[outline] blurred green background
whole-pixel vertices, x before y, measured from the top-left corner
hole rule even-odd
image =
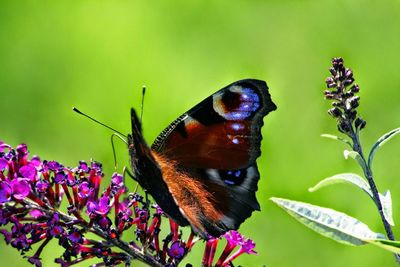
[[[373,231],[384,232],[373,202],[360,190],[344,185],[333,186],[314,193],[308,193],[307,189],[322,178],[341,172],[361,172],[353,161],[344,161],[342,154],[344,145],[318,137],[322,133],[336,133],[335,121],[326,114],[329,104],[322,97],[331,57],[344,56],[345,64],[354,70],[356,80],[361,86],[361,106],[359,110],[368,123],[361,140],[369,148],[381,134],[400,125],[400,1],[364,1],[352,0],[326,1],[199,1],[1,1],[0,6],[0,138],[10,144],[28,143],[31,152],[45,159],[55,159],[73,167],[79,160],[93,158],[104,163],[108,175],[113,171],[110,131],[92,123],[72,112],[70,107],[75,106],[123,132],[130,132],[129,107],[140,107],[141,85],[147,85],[144,118],[144,133],[149,143],[175,118],[212,93],[235,80],[251,77],[266,80],[278,109],[266,118],[263,130],[262,156],[257,160],[262,175],[257,195],[262,208],[242,225],[241,232],[257,242],[258,256],[242,256],[235,264],[249,266],[395,266],[393,255],[373,246],[348,247],[322,237],[301,225],[269,201],[271,195],[305,201],[343,211],[367,223]],[[399,224],[400,185],[399,181],[400,139],[393,139],[376,157],[374,171],[380,191],[391,188],[394,204],[394,219]],[[0,243],[0,266],[30,266],[15,250]],[[61,253],[55,242],[44,252],[44,266],[54,266],[53,258]],[[124,144],[118,143],[117,149],[120,165],[126,164],[127,152]],[[197,247],[190,260],[195,266],[199,266],[203,245]],[[394,233],[400,237],[400,229],[395,226]]]

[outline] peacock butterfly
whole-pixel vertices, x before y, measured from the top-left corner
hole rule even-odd
[[[252,79],[245,79],[233,83],[223,88],[207,98],[179,117],[163,130],[150,148],[146,143],[142,135],[141,124],[134,109],[131,109],[132,133],[128,135],[128,147],[134,178],[155,200],[166,214],[181,226],[190,225],[195,233],[206,239],[211,236],[217,237],[229,230],[238,228],[242,222],[250,216],[254,210],[261,210],[256,198],[257,184],[259,176],[256,160],[260,155],[261,131],[264,116],[276,109],[276,105],[272,102],[267,85],[264,81]]]

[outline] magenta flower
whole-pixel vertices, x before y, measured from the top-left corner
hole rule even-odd
[[[0,226],[6,226],[0,232],[5,237],[5,242],[18,250],[25,255],[35,247],[36,251],[30,256],[25,256],[30,263],[37,267],[42,266],[41,256],[51,239],[57,239],[59,244],[64,250],[62,255],[54,260],[62,267],[68,267],[96,257],[100,262],[94,266],[116,266],[120,264],[131,266],[132,260],[139,260],[151,266],[177,266],[191,250],[198,239],[193,233],[185,240],[177,223],[167,218],[158,205],[147,202],[138,193],[129,193],[124,183],[124,176],[114,172],[108,185],[102,192],[100,185],[104,176],[101,164],[93,161],[88,164],[81,160],[76,168],[69,168],[56,161],[42,161],[36,156],[30,158],[27,146],[23,144],[14,149],[0,141]],[[234,231],[222,237],[227,240],[227,245],[216,266],[227,266],[239,255],[245,253],[253,253],[254,243],[250,240],[246,240],[238,233]],[[205,256],[203,258],[204,266],[212,266],[219,239],[214,238],[206,242]],[[169,230],[163,235],[160,229],[162,222],[169,224]],[[61,208],[61,203],[67,203],[66,208]],[[240,249],[232,253],[236,246]]]
[[[41,159],[37,156],[33,156],[30,162],[31,164],[37,168],[41,167],[42,163],[40,160]]]
[[[244,253],[251,254],[258,254],[254,251],[255,243],[250,239],[245,239],[239,232],[235,231],[230,231],[224,235],[227,241],[226,247],[225,248],[215,266],[217,267],[222,266],[228,266],[231,262]],[[229,256],[238,246],[240,247],[237,251],[230,256]]]
[[[36,173],[36,169],[34,165],[32,164],[27,164],[29,165],[22,166],[19,170],[19,172],[22,177],[27,178],[31,180],[35,180]]]
[[[12,196],[17,200],[21,200],[25,198],[30,194],[31,188],[29,183],[27,179],[23,178],[19,178],[12,180],[10,185],[11,187],[12,192]]]
[[[82,244],[84,239],[83,240],[83,236],[81,232],[76,228],[72,228],[69,232],[67,237],[71,244]]]
[[[53,171],[57,171],[61,169],[62,169],[62,165],[55,161],[43,161],[44,166],[49,170]]]
[[[8,161],[4,158],[0,158],[0,171],[3,171],[8,168]]]
[[[80,163],[79,164],[78,168],[80,172],[88,173],[90,169],[89,168],[86,162],[82,160],[78,162]]]
[[[38,181],[36,184],[36,189],[38,192],[45,193],[48,189],[50,186],[49,182],[47,181]]]
[[[9,183],[4,181],[0,181],[0,203],[4,203],[10,201],[11,197],[12,190],[10,185]]]
[[[88,182],[84,181],[85,182],[80,183],[78,189],[78,194],[80,198],[87,198],[93,191]]]
[[[46,214],[41,211],[37,209],[33,209],[28,213],[34,218],[39,218],[45,215]]]
[[[186,251],[185,250],[185,244],[178,241],[174,241],[168,250],[168,254],[171,258],[179,260],[183,257]]]
[[[29,262],[37,267],[41,267],[42,266],[40,258],[39,258],[35,256],[31,256],[33,257],[29,257],[28,260]]]
[[[103,215],[107,214],[110,210],[111,209],[110,200],[108,196],[107,195],[103,195],[98,201],[92,201],[88,203],[87,211],[89,215],[90,214],[94,213],[99,215]]]

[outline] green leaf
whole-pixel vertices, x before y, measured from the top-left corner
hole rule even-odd
[[[400,128],[397,128],[387,133],[380,137],[377,141],[373,146],[369,154],[368,161],[368,165],[371,169],[371,165],[374,157],[378,149],[383,146],[386,142],[390,140],[391,138],[400,133]]]
[[[322,180],[317,184],[313,187],[308,189],[310,192],[314,192],[319,189],[326,186],[339,183],[347,183],[352,184],[358,187],[368,194],[372,199],[373,195],[369,185],[366,181],[365,179],[358,175],[353,173],[342,173],[324,179]]]
[[[316,232],[343,244],[357,246],[365,244],[368,241],[380,239],[386,239],[382,234],[376,233],[370,230],[367,225],[352,217],[340,212],[331,209],[291,200],[274,197],[270,199],[276,204],[287,212],[296,219]]]
[[[385,239],[379,239],[375,240],[368,240],[367,242],[371,244],[373,244],[387,250],[397,254],[400,254],[400,242],[398,241],[393,241]]]
[[[351,150],[352,151],[346,150],[344,150],[344,155],[345,159],[351,158],[355,159],[362,168],[365,174],[367,171],[367,167],[365,162],[358,152]]]
[[[392,208],[392,201],[391,194],[389,190],[388,189],[385,193],[381,194],[379,192],[379,197],[382,204],[383,212],[385,218],[388,223],[392,226],[396,225],[394,224]]]
[[[351,147],[352,147],[352,143],[348,140],[344,138],[337,136],[329,134],[322,134],[321,137],[329,138],[335,140],[341,141],[350,146]]]
[[[341,173],[343,174],[338,174],[324,179],[319,182],[315,186],[308,189],[309,192],[314,192],[326,186],[341,183],[347,183],[352,184],[363,190],[365,192],[373,199],[373,194],[368,183],[367,183],[365,179],[358,175],[353,173]],[[392,213],[392,203],[391,194],[388,189],[383,195],[379,193],[379,197],[382,204],[384,216],[385,218],[391,226],[395,226]]]

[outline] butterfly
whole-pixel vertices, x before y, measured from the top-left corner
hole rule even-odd
[[[259,175],[256,160],[260,155],[261,131],[264,116],[276,109],[276,105],[272,102],[267,85],[264,81],[253,79],[243,79],[235,82],[221,89],[198,104],[175,120],[157,136],[151,147],[146,144],[142,133],[141,124],[134,109],[131,109],[132,133],[128,135],[128,149],[134,178],[146,192],[150,194],[166,214],[177,223],[182,226],[190,225],[193,231],[203,238],[217,237],[230,230],[239,228],[240,224],[250,217],[254,210],[261,210],[256,197],[257,186]]]

